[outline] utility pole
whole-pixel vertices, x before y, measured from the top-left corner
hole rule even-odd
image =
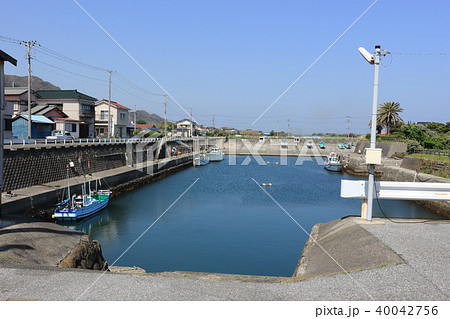
[[[290,117],[288,117],[288,137],[291,136],[290,123]]]
[[[279,121],[277,119],[277,128],[276,126],[277,136],[276,134],[277,138],[279,137],[278,128]]]
[[[31,140],[31,123],[32,125],[31,116],[31,47],[35,45],[40,45],[35,41],[23,41],[19,44],[26,45],[27,47],[27,51],[28,71],[28,113],[27,111],[28,117],[28,131],[27,138]],[[21,112],[20,107],[19,105],[19,112]]]
[[[115,71],[108,70],[109,78],[109,88],[108,105],[108,138],[111,138],[112,134],[111,126],[111,75],[115,73]]]
[[[348,124],[348,132],[347,136],[348,134],[347,138],[349,139],[350,127],[350,122],[351,116],[347,116]]]
[[[191,126],[190,131],[191,137],[193,137],[193,130],[192,115],[192,108],[190,108],[190,128]]]
[[[215,121],[214,115],[213,113],[212,122],[212,126],[215,127],[215,122],[214,119]]]
[[[135,105],[134,120],[134,135],[136,135],[136,116],[137,110],[136,109],[136,105]]]
[[[164,95],[165,99],[164,104],[164,108],[165,124],[164,135],[167,139],[167,110],[166,112],[167,108],[167,95]]]

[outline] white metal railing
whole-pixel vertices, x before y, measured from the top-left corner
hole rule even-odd
[[[164,139],[162,138],[77,138],[73,139],[4,139],[4,148],[7,149],[33,148],[44,147],[70,146],[81,145],[85,146],[88,145],[111,144],[136,143],[143,143],[158,142]],[[193,140],[190,138],[165,138],[167,142],[179,140],[182,141],[186,141]]]

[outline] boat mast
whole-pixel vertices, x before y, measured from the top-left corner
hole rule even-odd
[[[86,203],[85,204],[86,190],[86,176],[84,174],[84,176],[83,191],[82,189],[83,193],[83,196],[82,194],[83,200],[83,207]]]
[[[70,194],[70,190],[69,175],[69,164],[67,164],[67,178],[68,192],[68,196],[69,202],[71,197]]]

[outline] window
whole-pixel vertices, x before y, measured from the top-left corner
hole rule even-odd
[[[107,121],[108,119],[108,110],[101,110],[100,113],[100,120],[104,120]]]
[[[88,113],[92,113],[93,111],[93,106],[91,105],[82,105],[82,113],[86,114]]]
[[[105,133],[105,129],[104,128],[100,128],[100,132],[101,134]]]
[[[65,130],[69,132],[76,132],[76,124],[70,123],[66,123],[65,126]]]
[[[125,120],[126,114],[126,113],[121,112],[120,115],[120,120]]]

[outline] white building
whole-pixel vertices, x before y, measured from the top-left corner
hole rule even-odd
[[[111,101],[111,136],[116,136],[121,138],[125,138],[130,136],[130,128],[128,131],[127,129],[130,125],[129,118],[129,114],[130,108],[124,106],[114,101]],[[95,106],[95,130],[97,135],[108,136],[108,115],[109,107],[108,100],[103,99],[103,100],[97,102]]]

